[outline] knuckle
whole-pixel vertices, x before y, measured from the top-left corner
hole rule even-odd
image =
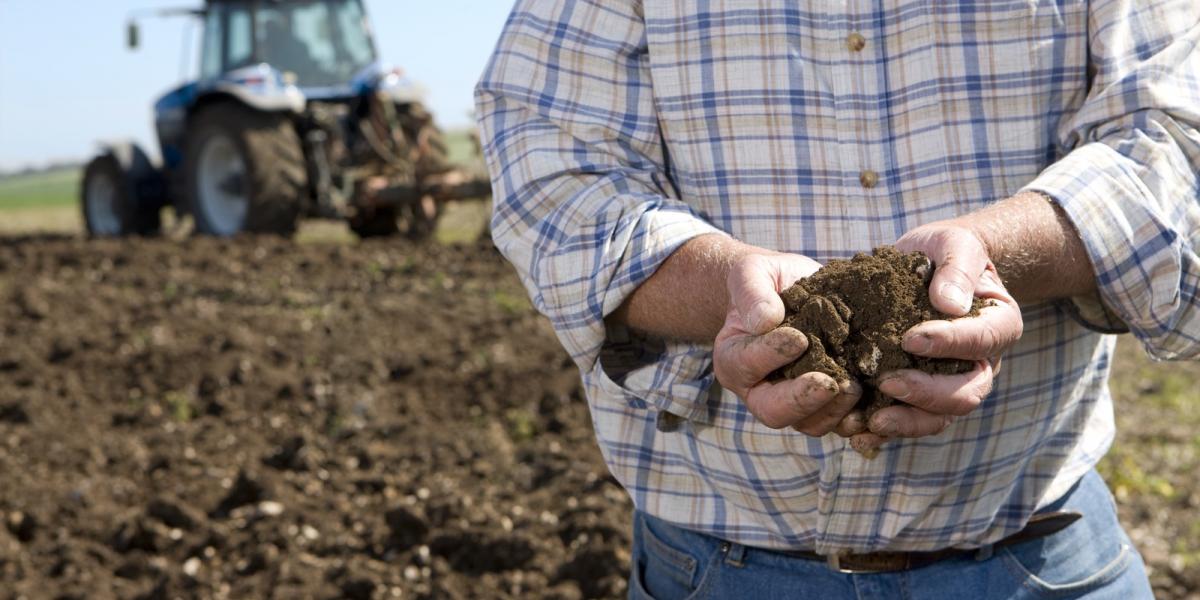
[[[1009,343],[1006,336],[1001,333],[994,324],[989,323],[984,325],[979,337],[979,351],[981,355],[988,355],[993,354],[995,350],[1001,349]]]
[[[722,348],[718,348],[713,357],[713,368],[715,377],[721,384],[725,388],[735,392],[745,391],[740,389],[741,388],[739,379],[736,375],[736,371],[731,365],[732,362],[727,355],[727,351]]]
[[[944,416],[941,420],[940,425],[936,432],[937,433],[941,433],[945,431],[954,421],[954,416]]]
[[[958,416],[964,416],[972,412],[980,406],[982,402],[981,396],[971,393],[966,396],[962,401],[955,406],[955,410],[951,411],[952,414]]]
[[[741,360],[737,360],[731,365],[733,378],[740,387],[748,387],[760,380],[758,370],[747,360],[745,356],[741,356]]]
[[[714,369],[726,384],[731,384],[735,387],[747,388],[757,381],[753,376],[751,366],[749,362],[746,348],[736,344],[732,344],[719,354],[720,358],[714,357]]]
[[[768,413],[764,413],[757,416],[758,419],[762,424],[770,429],[777,430],[787,428],[791,423],[787,420],[779,416]]]
[[[754,418],[765,426],[772,429],[779,429],[780,427],[774,424],[774,419],[772,419],[770,414],[764,411],[761,405],[761,399],[752,391],[743,397],[743,403],[747,410]]]
[[[938,356],[951,352],[960,347],[960,334],[957,327],[951,326],[941,328],[928,336],[929,342],[929,350],[927,354]]]
[[[993,380],[989,378],[979,384],[975,396],[977,403],[976,405],[981,404],[986,397],[992,392],[993,386]]]
[[[901,437],[914,437],[919,431],[919,424],[913,419],[901,417],[895,417],[891,419],[891,426],[897,433]]]

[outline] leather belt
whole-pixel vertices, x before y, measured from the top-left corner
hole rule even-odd
[[[1073,511],[1043,513],[1034,515],[1022,530],[999,541],[980,549],[949,549],[925,552],[881,552],[860,554],[850,553],[822,555],[809,551],[770,550],[783,555],[826,563],[830,568],[841,573],[858,574],[902,571],[921,568],[943,560],[955,558],[988,558],[994,549],[1037,539],[1051,535],[1066,528],[1082,517],[1082,513]]]

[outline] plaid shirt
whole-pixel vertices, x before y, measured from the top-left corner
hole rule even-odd
[[[519,0],[477,90],[478,111],[495,192],[493,235],[582,371],[597,436],[608,465],[643,511],[696,530],[752,546],[833,551],[923,550],[984,545],[1019,530],[1036,509],[1058,498],[1103,456],[1115,432],[1107,377],[1115,331],[1130,330],[1156,357],[1183,358],[1199,355],[1200,190],[1200,5],[1194,0],[972,0],[829,3],[771,0]],[[752,244],[826,261],[892,242],[915,226],[968,213],[1024,189],[1040,191],[1062,205],[1082,236],[1098,277],[1098,296],[1023,306],[1025,331],[982,406],[938,436],[888,442],[874,461],[861,458],[836,434],[818,438],[765,428],[750,416],[738,398],[714,384],[709,346],[642,339],[603,320],[668,256],[692,236],[720,231]]]

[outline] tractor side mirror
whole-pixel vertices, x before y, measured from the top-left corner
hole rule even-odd
[[[134,21],[130,21],[127,25],[127,45],[129,50],[135,50],[139,47],[140,39],[140,32],[138,24]]]

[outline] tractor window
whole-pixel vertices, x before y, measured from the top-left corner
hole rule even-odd
[[[331,39],[332,22],[329,17],[327,7],[322,4],[314,4],[307,7],[298,8],[293,13],[293,29],[299,39],[308,41],[308,53],[321,71],[330,71],[336,67],[337,55]]]
[[[227,70],[247,65],[252,61],[253,49],[252,24],[250,10],[243,6],[231,6],[229,10],[228,24],[227,57],[225,62]]]
[[[221,61],[222,45],[222,28],[223,8],[219,5],[214,5],[209,8],[204,24],[203,51],[202,50],[200,73],[201,78],[214,78],[220,75],[222,71]]]
[[[356,2],[343,2],[333,4],[336,15],[338,33],[342,34],[337,38],[342,48],[355,64],[367,65],[375,60],[374,50],[371,40],[369,24],[360,4]],[[354,35],[354,32],[366,32],[366,35]]]
[[[258,5],[257,20],[260,59],[279,70],[294,74],[300,86],[316,87],[346,85],[360,71],[374,61],[374,49],[359,0],[299,0],[286,3]]]

